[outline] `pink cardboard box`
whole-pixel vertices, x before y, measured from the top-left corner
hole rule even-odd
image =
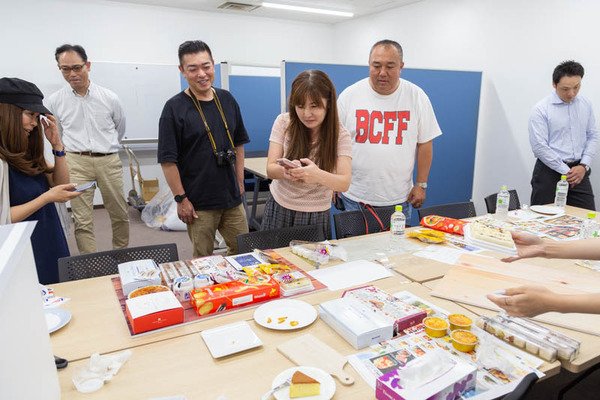
[[[381,400],[449,400],[458,399],[462,394],[471,390],[475,389],[477,369],[473,365],[461,360],[456,360],[457,362],[454,367],[442,375],[431,381],[421,386],[411,389],[407,389],[403,388],[398,375],[399,368],[393,370],[377,378],[376,385],[376,399]]]
[[[421,323],[427,315],[426,312],[421,309],[405,303],[399,299],[372,285],[361,287],[345,291],[342,297],[352,297],[370,306],[387,317],[395,319],[394,326],[394,336],[397,336],[400,331]]]

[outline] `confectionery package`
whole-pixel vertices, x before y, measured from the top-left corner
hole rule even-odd
[[[423,217],[420,223],[423,227],[456,234],[464,235],[464,226],[469,223],[464,221],[435,215],[428,215],[430,216]]]
[[[280,289],[278,283],[271,277],[267,275],[259,275],[236,281],[232,281],[205,287],[194,289],[190,294],[190,302],[200,316],[224,311],[231,308],[273,299],[280,297]]]
[[[552,362],[558,359],[566,361],[572,361],[579,354],[580,342],[568,336],[525,319],[510,316],[504,313],[500,313],[492,318],[481,316],[476,320],[476,325],[491,334],[547,361]]]
[[[161,328],[183,322],[183,307],[171,291],[153,293],[126,300],[126,311],[127,317],[132,327],[134,334],[138,334],[144,332]]]
[[[154,285],[161,285],[161,273],[155,261],[151,259],[143,259],[119,264],[118,267],[122,288],[124,296],[128,296],[133,290],[143,287]]]
[[[378,312],[394,320],[394,337],[399,332],[414,325],[422,323],[423,319],[427,316],[426,312],[421,309],[403,302],[401,300],[374,286],[370,285],[345,291],[342,297],[352,297],[368,305],[373,308]]]
[[[356,349],[360,349],[392,338],[394,334],[394,325],[395,319],[383,313],[375,312],[373,308],[369,305],[352,296],[345,297],[323,302],[319,306],[319,317]]]

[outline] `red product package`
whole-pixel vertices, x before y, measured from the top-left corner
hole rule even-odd
[[[420,225],[428,228],[451,233],[457,234],[464,235],[464,226],[469,223],[464,221],[440,216],[436,215],[428,215],[430,216],[423,217],[420,223]]]

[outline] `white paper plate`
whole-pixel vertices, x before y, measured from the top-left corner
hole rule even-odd
[[[513,256],[517,256],[518,254],[517,248],[513,244],[513,248],[508,248],[504,246],[498,245],[481,240],[472,238],[470,234],[470,224],[466,224],[463,228],[465,240],[467,243],[484,249],[496,251],[501,253],[506,254]]]
[[[218,358],[239,352],[256,347],[262,346],[262,341],[256,335],[246,321],[238,322],[203,331],[201,335],[214,358]]]
[[[288,299],[271,301],[257,308],[254,313],[254,318],[255,322],[264,327],[277,330],[290,330],[302,328],[309,325],[317,319],[317,310],[311,305],[303,301]],[[298,324],[292,325],[293,320],[298,322]],[[279,324],[280,318],[286,318]]]
[[[563,214],[564,210],[560,208],[555,206],[538,205],[534,205],[529,207],[529,209],[535,212],[546,215],[554,215]]]
[[[53,333],[67,324],[70,320],[72,315],[69,311],[64,309],[58,308],[49,308],[44,310],[45,318],[49,333]]]
[[[312,396],[302,397],[303,400],[328,400],[332,398],[336,390],[336,385],[332,377],[324,371],[318,368],[312,367],[298,366],[300,367],[294,367],[284,371],[275,378],[272,384],[272,388],[273,388],[282,383],[293,375],[294,372],[298,370],[320,382],[320,394],[316,396]],[[277,400],[290,400],[289,393],[289,386],[276,391],[273,395]]]

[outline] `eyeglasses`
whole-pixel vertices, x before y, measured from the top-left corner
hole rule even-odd
[[[63,65],[59,65],[59,68],[63,74],[69,73],[72,71],[76,72],[80,72],[86,64],[84,62],[83,64],[68,66]]]

